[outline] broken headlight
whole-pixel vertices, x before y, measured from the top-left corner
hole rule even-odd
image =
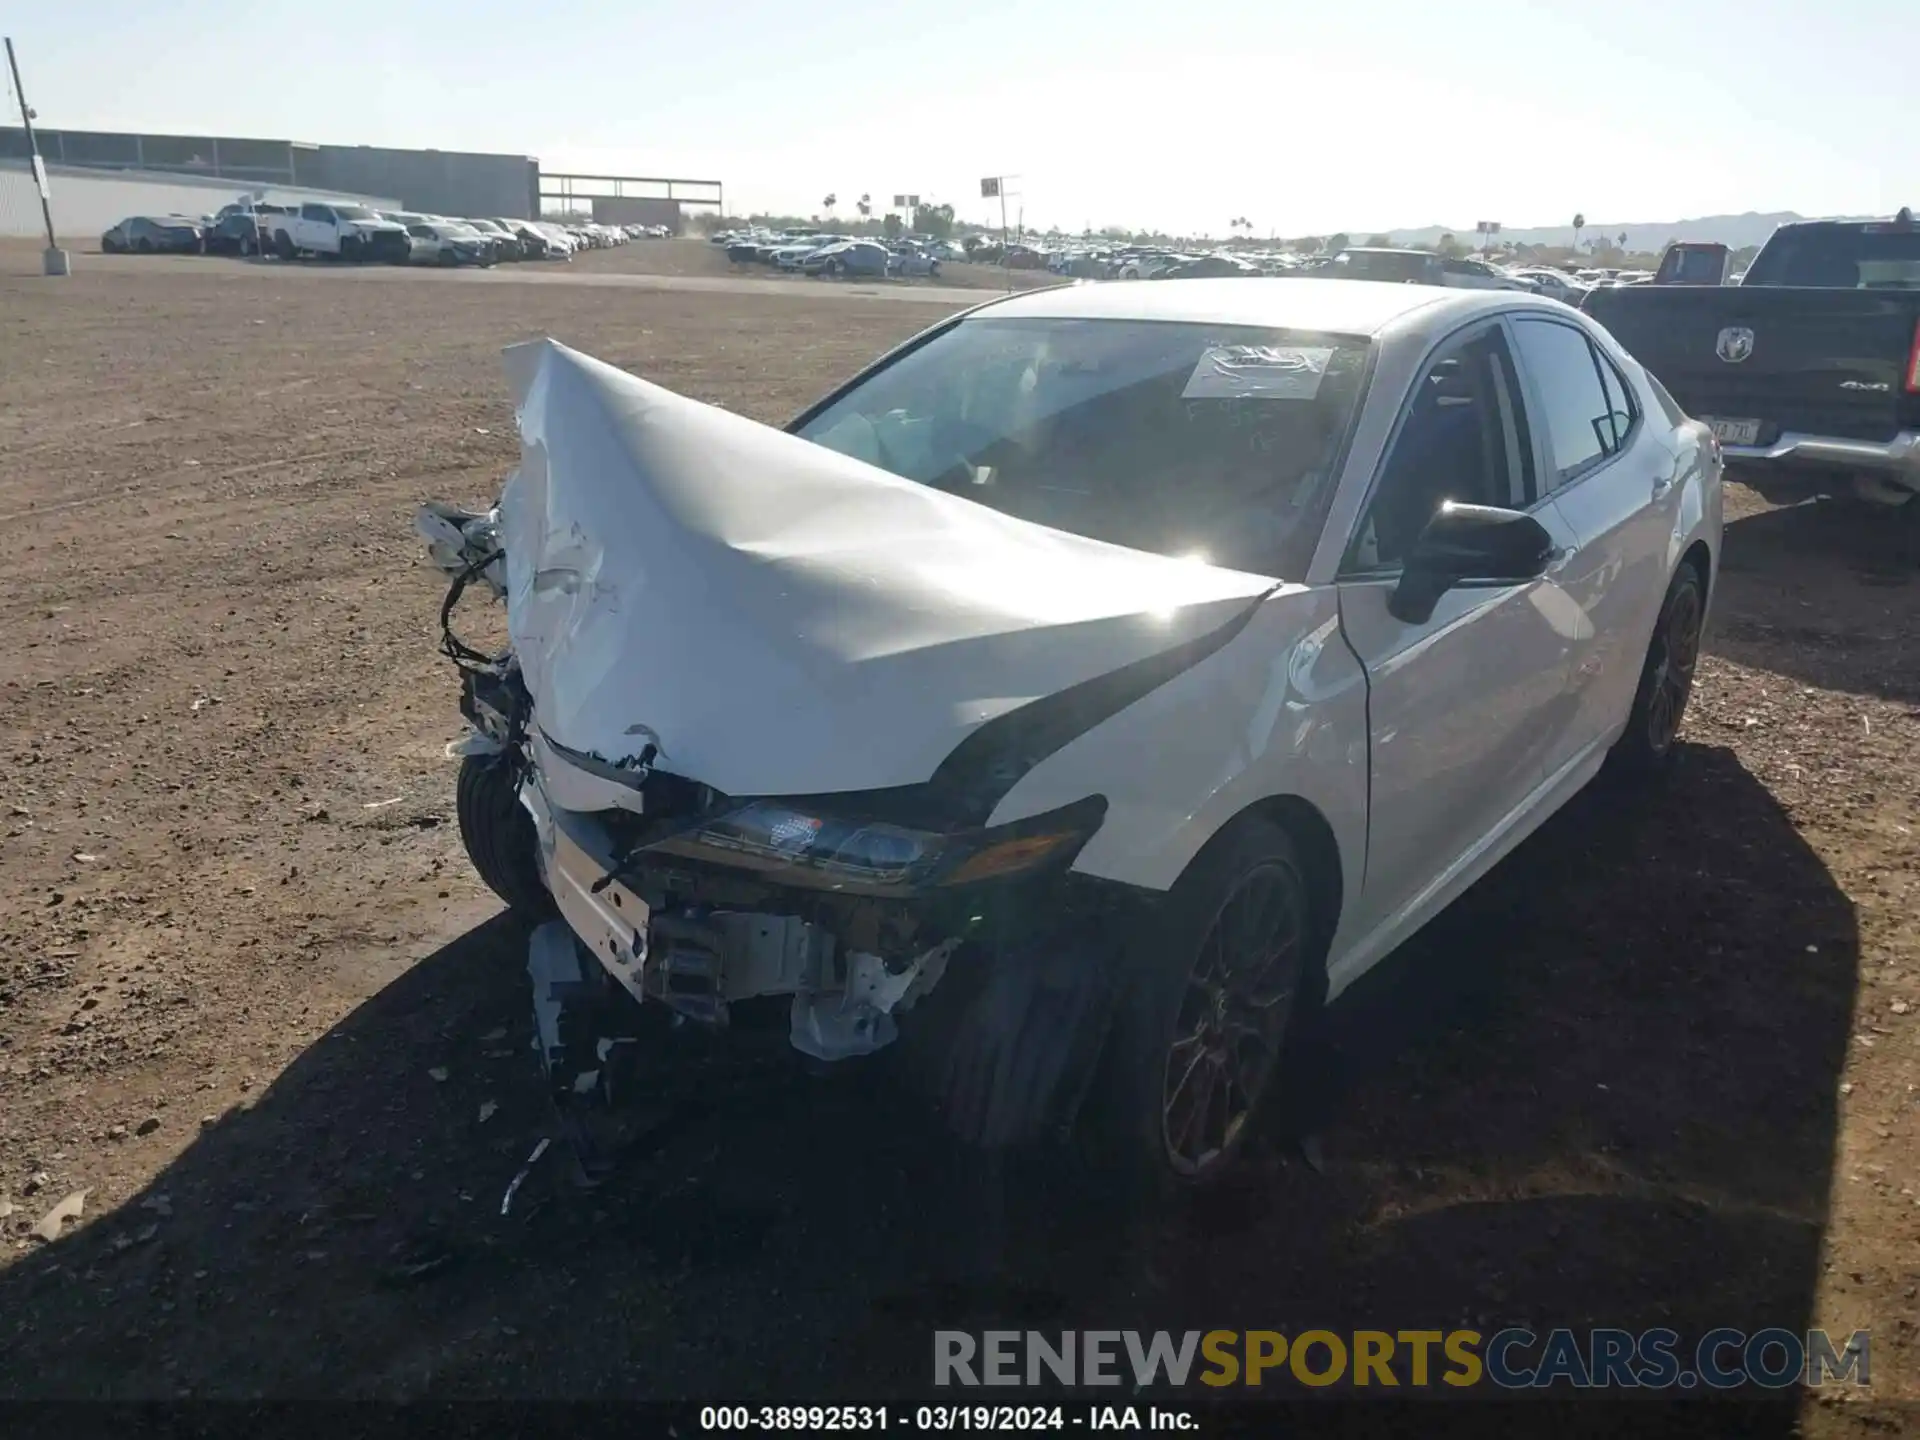
[[[814,888],[873,893],[908,893],[1008,878],[1069,863],[1104,818],[1106,799],[1097,796],[1006,826],[943,832],[866,819],[842,817],[777,801],[751,801],[709,817],[650,848],[756,872],[773,879]]]

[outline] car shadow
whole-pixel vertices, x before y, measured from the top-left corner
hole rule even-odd
[[[1455,906],[1333,1006],[1317,1053],[1316,1164],[1265,1137],[1232,1189],[1166,1213],[1146,1210],[1061,1161],[960,1152],[917,1104],[856,1067],[811,1074],[774,1028],[744,1027],[731,1049],[671,1030],[656,1129],[643,1153],[597,1191],[573,1190],[543,1158],[502,1215],[502,1194],[548,1126],[530,1055],[521,930],[501,917],[424,958],[303,1053],[252,1105],[211,1126],[141,1195],[0,1277],[0,1367],[14,1396],[610,1396],[864,1400],[925,1391],[935,1328],[1497,1329],[1507,1326],[1807,1327],[1819,1262],[1858,949],[1852,908],[1772,799],[1727,750],[1686,746],[1669,783],[1643,794],[1593,786]]]
[[[1720,581],[1708,648],[1734,662],[1777,673],[1820,688],[1875,696],[1906,704],[1920,703],[1920,519],[1863,504],[1825,499],[1730,520],[1725,527]]]

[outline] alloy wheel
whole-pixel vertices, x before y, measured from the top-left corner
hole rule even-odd
[[[1663,754],[1675,742],[1690,692],[1697,663],[1703,615],[1700,593],[1696,584],[1680,586],[1664,620],[1659,658],[1648,703],[1648,746],[1657,754]]]
[[[1290,1016],[1307,935],[1307,913],[1298,872],[1288,864],[1273,862],[1255,866],[1230,890],[1205,933],[1188,976],[1162,1072],[1161,1139],[1167,1161],[1176,1173],[1190,1180],[1201,1177],[1227,1158],[1242,1140],[1247,1123],[1273,1076]]]

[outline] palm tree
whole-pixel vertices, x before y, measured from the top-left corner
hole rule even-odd
[[[837,198],[837,194],[830,193],[824,197],[823,203],[823,207],[830,219],[834,210],[838,202]]]
[[[856,203],[856,208],[863,220],[870,217],[872,209],[870,194],[863,193]]]
[[[1586,221],[1583,213],[1576,213],[1572,221],[1572,226],[1574,233],[1574,247],[1577,252],[1580,247],[1581,231],[1585,228]]]

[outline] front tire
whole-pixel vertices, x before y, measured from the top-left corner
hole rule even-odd
[[[277,255],[281,260],[291,262],[297,258],[297,249],[293,242],[289,233],[283,230],[276,232],[275,243]]]
[[[1117,1107],[1113,1118],[1120,1163],[1150,1194],[1162,1197],[1209,1188],[1233,1169],[1270,1097],[1288,1046],[1317,1011],[1324,988],[1324,942],[1307,869],[1290,834],[1266,819],[1244,817],[1208,847],[1174,886],[1140,951],[1132,957],[1116,1020],[1108,1066]]]
[[[1705,587],[1699,571],[1692,563],[1684,563],[1674,575],[1661,608],[1625,730],[1608,757],[1613,769],[1629,775],[1645,776],[1660,773],[1671,763],[1696,669],[1705,611]]]
[[[552,900],[541,877],[538,858],[538,839],[532,818],[519,802],[515,767],[502,756],[469,755],[463,759],[457,783],[456,810],[462,843],[480,879],[515,912],[529,918],[541,918],[552,912]]]

